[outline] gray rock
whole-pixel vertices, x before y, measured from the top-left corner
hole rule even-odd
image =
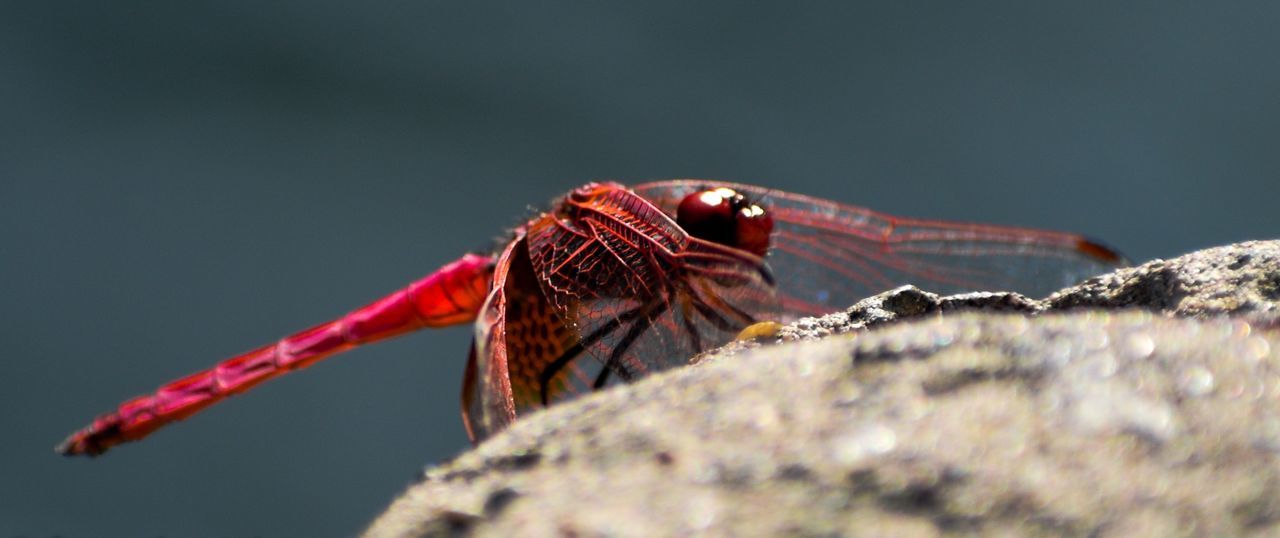
[[[809,535],[921,536],[979,534],[1099,536],[1276,534],[1280,532],[1280,335],[1275,329],[1280,243],[1257,241],[1118,271],[1038,301],[1004,292],[941,297],[906,287],[861,302],[846,312],[791,324],[769,339],[792,342],[753,349],[741,342],[693,367],[671,371],[524,417],[506,431],[445,465],[431,468],[366,531],[369,536],[476,535],[510,536]]]
[[[1280,241],[1251,241],[1196,252],[1171,260],[1156,260],[1137,267],[1118,270],[1055,294],[1044,301],[1047,307],[1058,309],[1088,307],[1116,308],[1121,307],[1140,307],[1182,316],[1204,316],[1230,315],[1243,317],[1257,324],[1275,326],[1280,318]]]
[[[779,341],[809,340],[897,321],[964,310],[991,312],[1016,312],[1030,315],[1084,308],[1120,309],[1137,308],[1185,317],[1237,316],[1260,326],[1276,326],[1280,318],[1280,241],[1253,241],[1199,251],[1171,260],[1155,260],[1136,267],[1122,269],[1092,278],[1038,301],[1011,292],[979,292],[940,297],[911,286],[905,286],[861,301],[847,311],[798,321],[779,332]]]

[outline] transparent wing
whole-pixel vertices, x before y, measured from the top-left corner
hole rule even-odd
[[[955,293],[967,291],[1015,291],[1037,298],[1124,263],[1118,253],[1076,234],[1010,227],[896,217],[850,205],[754,186],[706,180],[674,180],[642,184],[632,189],[671,216],[685,195],[712,187],[727,187],[737,190],[772,213],[775,227],[766,259],[775,274],[782,308],[793,315],[811,315],[846,307],[863,298],[907,283],[937,293]]]

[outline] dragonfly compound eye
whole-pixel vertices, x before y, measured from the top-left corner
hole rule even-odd
[[[763,207],[750,201],[740,193],[732,189],[723,187],[693,193],[683,199],[677,209],[677,223],[692,236],[705,240],[744,250],[763,257],[769,248],[769,239],[773,226],[773,219]]]

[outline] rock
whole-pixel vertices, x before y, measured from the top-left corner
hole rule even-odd
[[[1171,260],[1155,260],[1136,267],[1122,269],[1092,278],[1038,301],[1011,292],[978,292],[941,297],[910,286],[905,286],[862,300],[847,311],[799,321],[779,332],[779,341],[809,340],[897,321],[964,310],[991,312],[1015,312],[1033,315],[1047,312],[1086,308],[1120,309],[1138,308],[1185,317],[1237,316],[1260,326],[1275,327],[1280,321],[1280,241],[1251,241],[1228,246],[1202,250]]]
[[[1040,301],[1002,292],[940,297],[909,287],[864,300],[847,312],[798,322],[777,332],[778,345],[736,344],[692,367],[666,372],[524,417],[511,428],[445,465],[431,468],[366,531],[368,536],[481,535],[805,535],[932,536],[950,533],[1083,536],[1280,534],[1280,332],[1275,330],[1280,242],[1255,242],[1214,249],[1100,276]]]

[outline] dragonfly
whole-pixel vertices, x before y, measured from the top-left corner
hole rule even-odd
[[[551,208],[515,228],[501,247],[489,253],[469,253],[397,291],[342,316],[225,360],[214,367],[162,385],[153,393],[128,400],[71,435],[55,449],[62,454],[96,456],[121,443],[135,441],[238,393],[341,352],[421,329],[473,323],[474,335],[463,379],[461,414],[469,439],[478,444],[525,414],[590,392],[684,364],[699,353],[732,340],[742,330],[759,322],[786,321],[844,308],[869,295],[908,283],[940,293],[1005,290],[1040,296],[1125,263],[1114,249],[1078,234],[1015,227],[897,217],[851,205],[762,187],[710,180],[664,180],[628,187],[612,182],[591,182],[558,198]]]

